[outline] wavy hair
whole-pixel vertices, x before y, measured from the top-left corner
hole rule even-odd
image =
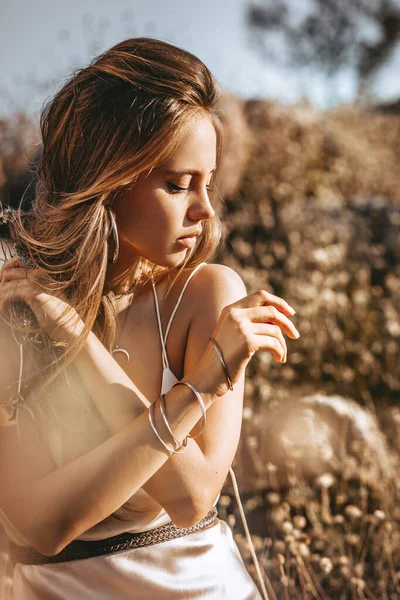
[[[212,74],[200,60],[190,53],[163,41],[147,38],[136,38],[122,41],[96,58],[85,68],[78,69],[44,108],[40,120],[43,150],[37,173],[36,193],[31,209],[25,212],[19,210],[9,222],[11,237],[36,265],[44,289],[49,293],[61,294],[78,313],[85,324],[82,336],[60,352],[57,343],[51,341],[32,321],[13,319],[17,330],[28,332],[30,344],[50,358],[47,364],[41,363],[42,371],[50,367],[49,384],[75,357],[92,329],[109,351],[114,346],[117,330],[117,316],[114,293],[108,289],[106,277],[110,250],[109,238],[111,230],[107,207],[112,206],[113,199],[123,187],[134,184],[138,177],[164,162],[172,155],[182,133],[194,115],[206,115],[213,123],[217,136],[217,168],[221,157],[222,130],[217,109],[218,92]],[[216,215],[204,223],[203,232],[194,250],[176,270],[177,277],[183,269],[193,267],[215,255],[221,236],[220,219]],[[169,269],[143,261],[144,272],[158,281]],[[137,266],[137,261],[120,278],[131,278]]]

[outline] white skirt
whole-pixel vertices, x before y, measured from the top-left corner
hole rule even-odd
[[[14,596],[16,600],[196,600],[261,600],[261,596],[246,569],[229,527],[225,522],[217,518],[213,525],[196,533],[150,546],[128,550],[121,553],[56,564],[34,565],[17,564],[14,571]]]

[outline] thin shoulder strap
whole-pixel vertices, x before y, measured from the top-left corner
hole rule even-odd
[[[160,336],[161,343],[162,347],[162,360],[164,368],[168,367],[169,369],[169,364],[165,346],[164,337],[163,337],[161,320],[159,307],[158,298],[154,281],[152,281],[152,285],[155,305],[158,325]]]
[[[256,554],[254,546],[252,541],[240,496],[237,482],[235,474],[231,466],[229,473],[230,472],[231,479],[240,515],[245,533],[249,549],[252,557],[260,587],[263,595],[264,600],[270,600],[267,592],[259,563]],[[272,589],[272,586],[266,573],[264,571],[264,576],[269,585],[270,589]]]
[[[172,323],[173,319],[179,307],[181,301],[183,297],[185,291],[191,279],[200,267],[208,263],[201,263],[195,267],[187,279],[180,294],[176,304],[174,308],[167,326],[165,336],[163,335],[162,328],[158,297],[154,281],[152,281],[153,292],[158,324],[159,331],[162,348],[162,359],[164,368],[169,366],[168,355],[167,357],[166,346],[167,339]]]
[[[166,345],[167,340],[170,329],[171,328],[172,322],[177,311],[186,289],[190,281],[194,275],[203,265],[208,264],[203,262],[196,266],[191,273],[187,279],[181,292],[177,302],[172,313],[169,321],[167,327],[164,339],[164,345]]]

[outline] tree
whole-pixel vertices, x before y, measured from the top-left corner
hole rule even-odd
[[[285,66],[313,66],[332,76],[344,66],[353,68],[360,88],[365,87],[379,69],[391,55],[400,38],[400,0],[311,0],[307,3],[298,3],[291,0],[262,0],[248,6],[246,18],[253,45],[261,56]]]

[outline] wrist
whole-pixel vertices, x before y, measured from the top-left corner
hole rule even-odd
[[[228,390],[227,384],[219,376],[218,378],[219,373],[214,374],[212,370],[208,367],[204,367],[200,364],[195,370],[187,374],[183,377],[184,380],[189,382],[196,387],[196,389],[200,392],[207,407],[220,397],[224,395]]]
[[[69,346],[75,342],[80,339],[83,333],[85,325],[84,323],[77,313],[71,315],[66,317],[68,321],[62,323],[54,328],[50,335],[51,339],[55,342],[61,342],[66,344]]]

